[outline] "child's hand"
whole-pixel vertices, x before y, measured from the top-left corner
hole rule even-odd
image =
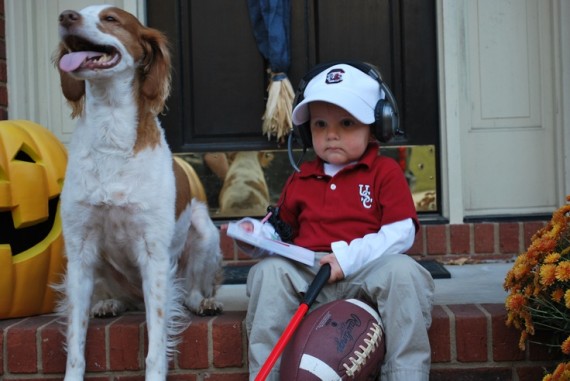
[[[321,266],[327,263],[331,265],[331,274],[328,283],[333,283],[338,281],[344,279],[344,274],[340,266],[336,257],[332,252],[322,257],[319,262]]]

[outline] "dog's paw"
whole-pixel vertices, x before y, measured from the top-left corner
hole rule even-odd
[[[212,316],[221,314],[223,311],[223,304],[215,300],[215,298],[203,298],[198,308],[194,309],[190,308],[193,313],[199,316]]]
[[[107,299],[98,301],[92,306],[91,311],[92,316],[97,317],[111,317],[120,315],[126,311],[126,306],[121,301],[114,299]]]

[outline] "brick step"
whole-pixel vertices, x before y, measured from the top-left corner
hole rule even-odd
[[[542,346],[530,345],[525,352],[517,348],[519,331],[505,326],[506,311],[502,304],[455,304],[451,305],[436,305],[432,313],[433,323],[429,333],[432,349],[432,369],[430,380],[438,381],[451,380],[459,381],[508,380],[521,381],[540,380],[544,374],[544,369],[552,369],[557,360]],[[169,380],[204,381],[248,381],[246,336],[244,324],[245,311],[229,311],[215,317],[192,317],[192,324],[182,333],[182,340],[170,366]],[[62,380],[65,364],[64,338],[60,319],[54,315],[42,315],[33,317],[0,321],[0,379],[7,381],[40,379],[45,380]],[[120,317],[104,319],[92,319],[89,326],[86,352],[88,380],[144,380],[144,355],[146,351],[146,330],[144,313],[131,313]]]
[[[506,313],[503,303],[467,304],[448,304],[444,301],[434,307],[432,326],[429,333],[432,347],[432,369],[430,379],[434,381],[485,381],[489,380],[522,381],[541,380],[545,369],[551,370],[558,360],[544,347],[530,344],[525,352],[518,350],[519,331],[505,326]],[[237,307],[217,317],[192,317],[192,323],[182,335],[182,340],[170,366],[169,380],[192,381],[248,381],[244,301],[231,297],[226,305]],[[484,223],[449,225],[427,225],[422,227],[409,254],[418,259],[454,260],[465,257],[474,262],[487,259],[509,260],[527,247],[534,232],[545,224],[544,220],[526,222]],[[0,380],[62,380],[65,368],[65,354],[61,320],[53,314],[17,319],[0,320]],[[127,381],[144,379],[144,360],[147,344],[145,319],[143,313],[134,313],[115,318],[91,320],[88,333],[86,356],[87,362],[86,380],[108,381],[115,380]],[[246,265],[252,263],[251,259],[238,250],[233,240],[222,233],[222,246],[225,265]]]

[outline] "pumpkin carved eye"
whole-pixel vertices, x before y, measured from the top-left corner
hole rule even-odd
[[[15,156],[14,159],[15,160],[24,162],[35,163],[35,160],[23,150],[19,150]]]

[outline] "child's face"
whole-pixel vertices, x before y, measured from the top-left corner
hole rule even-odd
[[[314,152],[323,160],[331,164],[339,165],[346,164],[359,159],[366,149],[370,139],[370,126],[360,122],[344,109],[335,105],[324,102],[312,102],[309,104],[310,118],[310,126],[312,137]]]

